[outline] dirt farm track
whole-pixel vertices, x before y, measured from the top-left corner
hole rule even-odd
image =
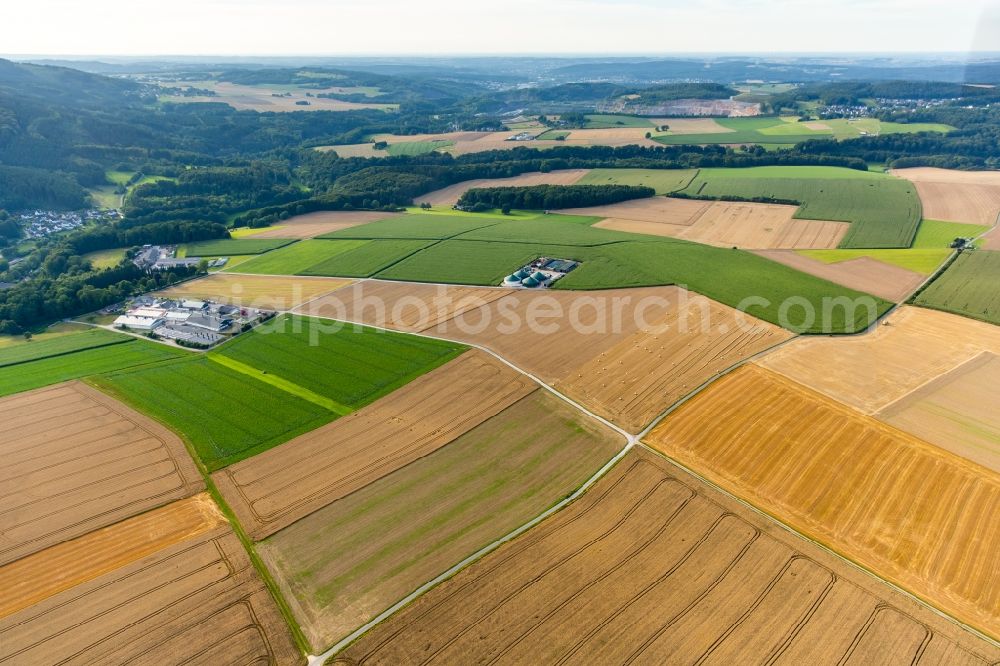
[[[344,666],[360,664],[499,663],[661,664],[666,663],[759,663],[782,664],[827,663],[985,664],[1000,658],[1000,651],[838,560],[723,497],[654,454],[640,449],[632,452],[582,498],[535,529],[486,557],[420,598],[347,648],[332,663]]]

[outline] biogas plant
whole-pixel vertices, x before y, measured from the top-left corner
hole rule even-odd
[[[504,279],[500,286],[515,288],[546,288],[579,266],[579,262],[571,260],[542,257],[521,268]]]

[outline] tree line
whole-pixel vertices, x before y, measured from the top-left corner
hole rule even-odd
[[[458,201],[458,207],[465,208],[503,209],[508,212],[512,208],[540,210],[585,207],[613,204],[628,200],[652,197],[656,193],[652,187],[608,184],[606,185],[540,185],[520,187],[503,187],[473,188],[465,192]]]

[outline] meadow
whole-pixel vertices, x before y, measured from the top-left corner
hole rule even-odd
[[[336,326],[310,317],[279,316],[248,334],[239,337],[209,355],[220,355],[293,383],[353,410],[369,403],[452,359],[466,349],[462,345],[352,325]]]
[[[576,184],[599,185],[610,184],[633,185],[652,187],[658,195],[680,190],[687,186],[696,174],[697,170],[683,169],[672,170],[662,169],[593,169],[577,181]]]
[[[264,382],[255,380],[203,357],[104,374],[91,380],[95,385],[142,412],[155,418],[186,438],[209,470],[215,470],[261,452],[330,421],[337,417],[335,413]]]
[[[387,146],[386,151],[390,156],[416,156],[432,152],[452,146],[455,143],[445,140],[430,140],[428,141],[418,141],[391,143]]]
[[[102,329],[92,329],[85,331],[41,339],[7,347],[0,348],[0,367],[9,366],[45,358],[64,355],[89,349],[97,348],[134,341],[134,338]]]
[[[916,304],[970,317],[1000,325],[1000,252],[981,250],[961,253],[953,263],[923,291],[914,299]]]
[[[905,248],[911,245],[921,218],[921,205],[914,186],[908,182],[886,174],[833,167],[755,167],[743,169],[702,169],[681,193],[694,197],[752,199],[767,198],[801,203],[796,218],[850,222],[851,226],[841,243],[842,248]]]
[[[82,258],[91,262],[92,266],[96,269],[109,268],[116,266],[125,256],[125,248],[114,248],[112,249],[100,250],[82,255]]]
[[[186,355],[186,352],[178,351],[167,346],[135,339],[123,343],[107,345],[0,367],[0,396],[7,395],[69,380],[121,369],[152,364]]]
[[[648,128],[652,129],[654,126],[651,120],[641,117],[624,115],[604,114],[589,114],[585,116],[586,120],[585,129],[602,129],[622,127],[643,128]]]
[[[274,239],[240,238],[203,241],[185,244],[178,253],[188,257],[211,257],[237,255],[250,255],[259,254],[282,247],[295,241],[288,239]]]
[[[366,240],[310,240],[306,239],[277,249],[252,258],[248,261],[239,264],[237,272],[270,275],[294,275],[326,260],[364,245]]]

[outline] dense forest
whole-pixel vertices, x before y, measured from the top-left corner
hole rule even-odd
[[[617,203],[628,200],[651,197],[656,194],[653,188],[641,186],[613,185],[537,185],[522,187],[507,187],[473,188],[466,191],[458,201],[458,207],[474,210],[500,209],[508,213],[511,208],[538,210],[596,206]]]

